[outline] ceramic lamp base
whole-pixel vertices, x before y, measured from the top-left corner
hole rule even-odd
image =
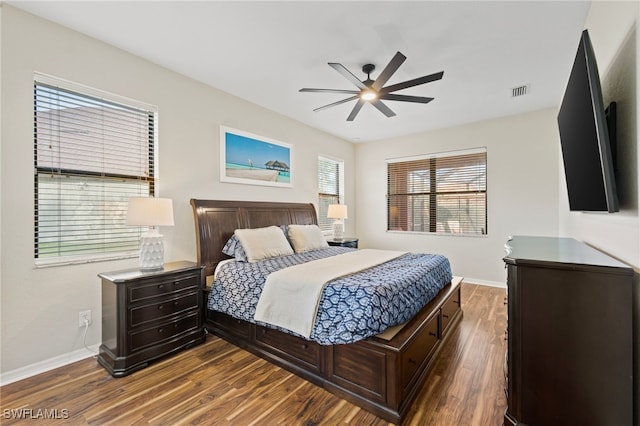
[[[335,239],[339,239],[343,238],[344,230],[344,225],[343,223],[339,221],[335,221],[333,224],[333,231],[334,237]]]
[[[140,240],[140,270],[154,270],[163,268],[164,260],[163,236],[159,234],[144,234]]]

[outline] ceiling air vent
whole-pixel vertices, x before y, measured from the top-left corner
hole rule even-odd
[[[527,84],[528,85],[523,85],[516,87],[512,88],[512,97],[517,97],[526,95],[529,91],[529,85]]]

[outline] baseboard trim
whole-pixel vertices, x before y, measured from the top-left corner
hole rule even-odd
[[[100,345],[96,345],[81,349],[32,364],[0,374],[0,386],[2,386],[40,374],[84,359],[96,356]]]
[[[482,280],[472,278],[468,278],[466,276],[463,280],[464,283],[480,285],[494,287],[506,288],[506,282],[501,282]]]

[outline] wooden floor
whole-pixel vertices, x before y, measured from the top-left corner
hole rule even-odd
[[[130,424],[301,425],[387,425],[385,421],[277,367],[214,336],[210,336],[204,344],[158,362],[125,378],[113,379],[93,358],[74,363],[0,388],[0,424],[109,424],[126,425]],[[504,304],[505,289],[480,286],[462,283],[463,319],[445,343],[405,423],[409,425],[480,426],[501,425],[506,406],[503,370],[505,347],[506,308]],[[13,418],[19,414],[32,418],[27,421]],[[46,420],[42,417],[55,417],[59,420]]]

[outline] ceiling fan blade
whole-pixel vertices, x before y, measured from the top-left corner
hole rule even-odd
[[[370,102],[375,107],[386,116],[388,117],[392,117],[396,115],[396,114],[381,101],[378,99]]]
[[[415,86],[438,80],[442,79],[444,71],[436,73],[403,82],[388,86],[383,88],[378,91],[382,94],[385,94],[396,91]]]
[[[368,87],[340,63],[327,63],[329,65],[350,81],[360,89],[365,89]]]
[[[317,108],[312,111],[316,112],[335,106],[354,100],[358,98],[358,96],[354,96],[347,98],[318,108]]]
[[[380,90],[389,79],[393,75],[406,59],[406,57],[398,51],[373,83],[371,87],[376,91]]]
[[[430,102],[435,99],[431,97],[425,97],[413,96],[393,94],[385,94],[380,96],[380,99],[396,101],[401,101],[419,103],[426,103]]]
[[[330,89],[305,88],[303,88],[298,91],[301,92],[322,93],[332,93],[353,94],[358,94],[361,92],[354,90]]]
[[[347,121],[353,121],[361,109],[365,102],[364,100],[360,99],[358,101],[352,110],[350,114],[347,119]]]

